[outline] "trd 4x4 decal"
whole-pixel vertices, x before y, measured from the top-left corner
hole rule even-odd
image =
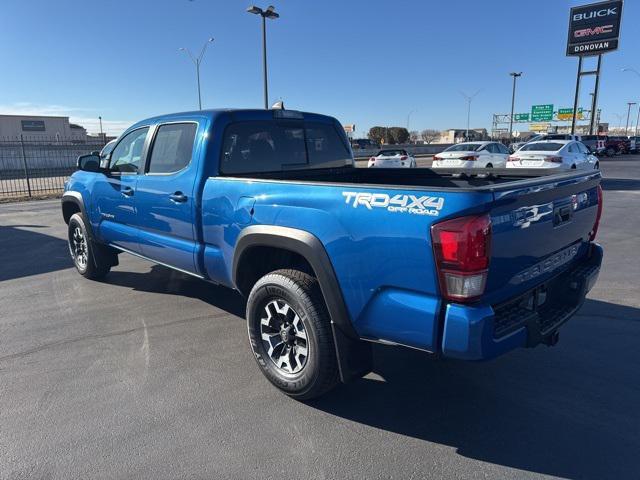
[[[354,208],[362,206],[370,210],[374,208],[384,208],[391,212],[397,212],[421,215],[438,216],[440,211],[444,205],[444,198],[440,197],[423,196],[403,194],[399,194],[392,196],[382,193],[350,192],[341,192],[345,199],[345,203],[350,205]]]

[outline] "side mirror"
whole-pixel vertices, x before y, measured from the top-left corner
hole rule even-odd
[[[79,170],[91,172],[97,172],[101,171],[100,164],[100,155],[93,153],[89,154],[78,156],[77,162],[77,166]]]

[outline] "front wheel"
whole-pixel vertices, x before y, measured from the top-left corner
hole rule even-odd
[[[336,355],[330,324],[330,319],[317,280],[308,274],[294,270],[278,270],[264,276],[256,283],[248,297],[247,306],[248,333],[252,349],[259,367],[262,372],[270,382],[289,396],[302,400],[307,400],[320,396],[334,387],[338,381],[338,371]]]
[[[110,270],[111,266],[116,263],[105,250],[105,248],[95,244],[90,240],[84,220],[81,214],[77,213],[71,216],[68,226],[68,244],[71,257],[78,272],[86,278],[93,279],[99,279],[104,277]]]

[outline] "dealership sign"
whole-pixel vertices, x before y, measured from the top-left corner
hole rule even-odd
[[[570,12],[569,30],[567,48],[567,56],[584,56],[597,55],[617,49],[622,15],[623,1],[618,0],[598,3],[572,8]]]
[[[536,105],[532,106],[531,115],[531,122],[543,122],[552,121],[554,112],[553,108],[553,104],[546,104],[544,105]]]

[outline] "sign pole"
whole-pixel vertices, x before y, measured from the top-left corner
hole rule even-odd
[[[579,55],[578,71],[577,76],[575,93],[573,110],[571,130],[571,134],[574,135],[575,133],[576,121],[578,104],[579,96],[580,82],[582,71],[582,65],[583,57]]]
[[[599,88],[599,83],[601,67],[602,59],[602,53],[598,57],[596,72],[596,77],[595,81],[594,92],[592,100],[591,113],[591,119],[589,132],[590,136],[594,134],[595,129],[597,133],[598,124],[597,126],[596,113],[597,103]]]

